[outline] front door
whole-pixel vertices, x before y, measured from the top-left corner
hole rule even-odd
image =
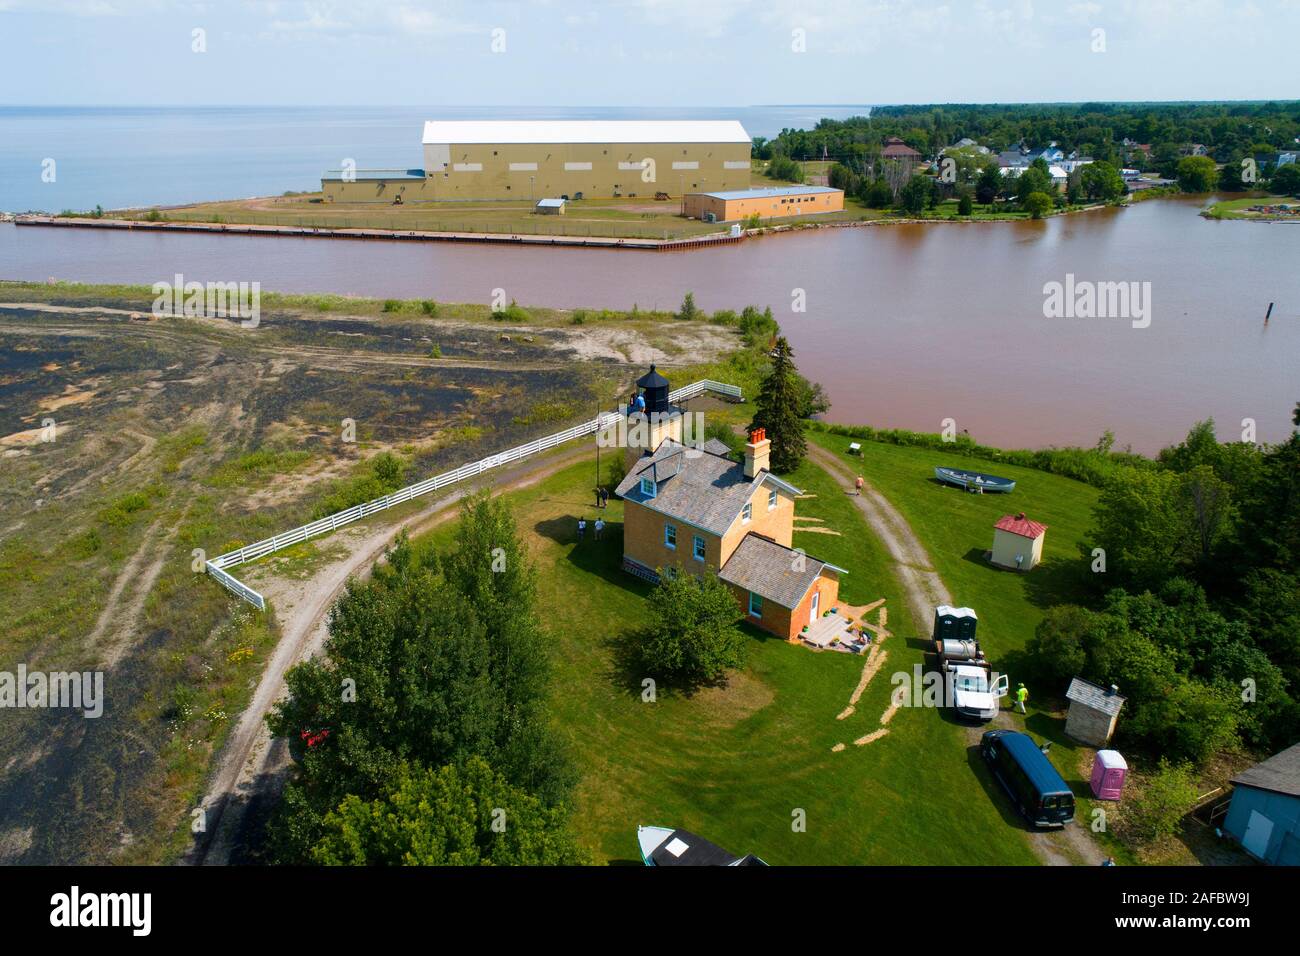
[[[820,592],[815,590],[810,609],[810,616],[809,623],[810,625],[816,622],[819,616],[819,606]]]

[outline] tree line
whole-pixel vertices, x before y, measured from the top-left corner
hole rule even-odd
[[[1076,674],[1104,686],[1116,683],[1127,700],[1117,731],[1117,744],[1151,756],[1200,766],[1218,751],[1242,747],[1270,753],[1300,740],[1300,433],[1275,446],[1218,441],[1212,420],[1196,425],[1181,444],[1163,450],[1152,467],[1116,466],[1105,480],[1095,511],[1092,539],[1082,559],[1092,564],[1092,602],[1051,607],[1026,649],[1029,669],[1051,686],[1061,687]],[[1293,419],[1300,428],[1300,404]]]

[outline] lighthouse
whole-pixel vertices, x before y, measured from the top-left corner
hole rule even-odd
[[[648,372],[635,383],[640,392],[629,409],[626,432],[625,466],[629,468],[642,454],[654,452],[666,438],[682,443],[682,409],[672,404],[669,399],[670,383],[652,364]]]

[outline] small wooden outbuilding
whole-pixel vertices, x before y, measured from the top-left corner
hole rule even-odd
[[[564,198],[544,198],[537,202],[535,208],[535,213],[545,215],[561,215],[565,214],[566,202]]]
[[[1004,516],[995,523],[994,537],[990,560],[997,565],[1016,570],[1029,571],[1041,561],[1047,526],[1029,519],[1022,513]]]
[[[1072,681],[1066,694],[1069,704],[1065,733],[1071,738],[1094,747],[1102,748],[1108,745],[1113,734],[1125,698],[1119,695],[1117,687],[1104,688],[1076,676]]]

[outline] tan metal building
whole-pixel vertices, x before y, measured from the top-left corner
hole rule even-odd
[[[751,139],[738,121],[428,121],[423,132],[424,170],[417,175],[386,176],[380,175],[330,176],[321,180],[325,201],[392,202],[399,192],[404,201],[536,200],[547,197],[590,198],[654,198],[658,192],[679,198],[689,191],[704,189],[738,190],[749,186]]]
[[[764,219],[790,217],[839,211],[844,208],[844,194],[842,190],[820,186],[784,186],[737,190],[724,190],[686,194],[683,204],[683,212],[687,217],[722,222],[740,220],[756,215]]]

